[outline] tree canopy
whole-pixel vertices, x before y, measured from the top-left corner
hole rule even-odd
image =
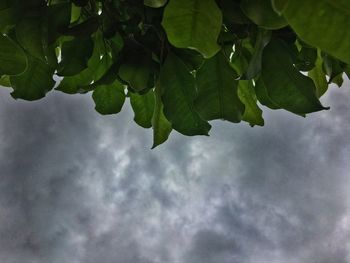
[[[185,135],[207,135],[211,127],[208,121],[220,119],[235,123],[246,121],[252,126],[265,124],[259,104],[272,109],[284,109],[300,116],[326,109],[318,99],[328,90],[329,84],[334,83],[340,87],[343,82],[343,73],[350,75],[350,0],[342,0],[161,0],[0,0],[0,85],[13,88],[12,97],[16,99],[37,100],[53,89],[70,94],[91,93],[98,112],[102,114],[114,114],[119,113],[126,99],[130,100],[136,123],[145,128],[153,128],[154,147],[166,141],[172,129]]]

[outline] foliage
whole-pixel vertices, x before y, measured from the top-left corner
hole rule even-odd
[[[350,0],[307,0],[303,1],[281,0],[73,0],[0,0],[0,85],[13,88],[12,96],[17,99],[36,100],[44,97],[47,92],[54,89],[70,94],[91,92],[98,112],[102,114],[115,114],[121,110],[125,100],[129,99],[135,114],[134,121],[144,128],[154,128],[154,147],[164,142],[173,129],[185,135],[207,135],[211,127],[208,121],[219,119],[237,123],[243,120],[252,125],[265,125],[258,102],[272,109],[283,109],[302,116],[309,113],[325,109],[319,101],[331,82],[341,86],[343,73],[349,74],[350,52]]]

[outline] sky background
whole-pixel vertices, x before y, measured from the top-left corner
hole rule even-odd
[[[348,82],[342,89],[334,88],[321,101],[332,110],[311,114],[305,119],[283,111],[264,111],[266,126],[250,128],[246,123],[236,125],[225,122],[214,122],[210,137],[186,137],[173,132],[168,142],[151,151],[152,131],[141,128],[132,122],[133,115],[127,102],[120,114],[112,116],[102,116],[95,112],[90,95],[67,95],[57,92],[50,92],[45,99],[35,102],[14,101],[9,95],[10,90],[1,87],[0,94],[0,263],[164,263],[310,263],[350,263],[350,86]]]

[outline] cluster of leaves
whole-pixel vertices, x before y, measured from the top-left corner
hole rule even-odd
[[[91,92],[97,111],[103,114],[119,113],[127,97],[134,111],[136,123],[145,128],[154,128],[154,147],[164,142],[173,129],[185,135],[207,135],[211,127],[208,121],[221,119],[236,123],[242,120],[252,125],[263,125],[262,112],[257,102],[272,109],[284,109],[302,116],[306,114],[324,109],[319,100],[331,82],[341,86],[343,73],[349,73],[350,53],[350,0],[307,0],[303,1],[283,0],[47,0],[0,0],[0,85],[13,88],[12,96],[17,99],[34,100],[41,99],[52,88],[70,94]]]

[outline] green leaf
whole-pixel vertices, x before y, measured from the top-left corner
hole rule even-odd
[[[129,83],[130,87],[137,92],[147,89],[150,80],[152,67],[152,58],[150,53],[142,49],[137,49],[127,53],[125,59],[119,69],[119,75],[121,79]]]
[[[5,87],[11,87],[10,77],[8,75],[4,75],[0,77],[0,86]]]
[[[93,42],[91,38],[75,38],[72,40],[63,42],[61,50],[61,61],[58,66],[57,74],[61,76],[71,76],[76,74],[87,68],[88,64],[88,60],[89,60],[92,54],[93,50]]]
[[[309,47],[302,46],[300,51],[297,57],[297,60],[295,66],[298,70],[303,71],[309,71],[313,69],[315,67],[315,63],[317,58],[317,49]]]
[[[312,80],[299,72],[293,65],[291,57],[286,46],[283,41],[274,38],[264,49],[262,65],[262,74],[261,76],[266,86],[267,94],[275,104],[287,110],[297,114],[304,114],[325,109],[321,104],[317,97],[315,92],[316,88]]]
[[[325,73],[329,76],[329,80],[328,83],[331,83],[336,78],[338,78],[339,81],[339,75],[342,75],[345,66],[342,62],[327,54],[324,54],[323,59],[323,66]]]
[[[259,102],[263,105],[271,109],[279,109],[282,107],[280,107],[275,103],[272,101],[267,92],[266,86],[265,85],[261,77],[255,82],[255,87],[254,85],[256,95]]]
[[[91,84],[84,88],[87,90],[93,90],[96,86],[103,85],[109,85],[113,83],[114,81],[118,80],[118,65],[115,63],[114,62],[108,69],[101,77]]]
[[[202,64],[203,64],[204,60],[203,56],[201,54],[194,50],[186,49],[175,49],[174,52],[176,55],[178,57],[183,61],[190,71],[199,69]]]
[[[350,36],[349,32],[350,24],[350,1],[346,0],[310,0],[301,2],[295,1],[289,1],[283,13],[288,22],[301,39],[310,44],[321,49],[339,59],[347,63],[350,63]]]
[[[93,92],[92,97],[95,103],[95,107],[96,111],[103,115],[114,114],[115,114],[121,111],[123,105],[125,100],[125,96],[124,87],[123,85],[117,82],[112,83],[114,84],[108,85],[103,85],[96,87],[96,88]]]
[[[94,16],[93,16],[84,21],[83,22],[68,28],[63,31],[63,34],[66,35],[73,36],[79,38],[84,37],[88,37],[94,33],[98,29],[99,23],[98,18]]]
[[[328,87],[328,85],[326,77],[323,71],[322,64],[322,60],[320,56],[318,56],[316,61],[315,66],[312,70],[308,72],[308,76],[313,80],[316,87],[316,96],[319,98],[327,91]]]
[[[216,0],[170,0],[165,9],[162,24],[167,34],[170,43],[176,47],[181,48],[189,48],[198,50],[204,57],[208,58],[214,56],[219,51],[220,47],[217,43],[217,41],[222,25],[222,14],[215,1]]]
[[[244,106],[239,99],[237,94],[238,82],[235,78],[236,73],[230,65],[228,61],[225,57],[222,52],[220,52],[210,59],[205,61],[201,68],[197,71],[196,76],[198,95],[195,101],[195,108],[201,117],[206,120],[221,119],[233,122],[240,122],[244,111]]]
[[[160,75],[160,84],[163,90],[162,99],[164,106],[164,114],[168,120],[172,123],[172,127],[179,132],[185,135],[207,135],[211,127],[206,121],[202,120],[196,111],[195,111],[193,102],[196,97],[195,81],[193,76],[188,72],[184,63],[172,53],[169,53],[161,70]]]
[[[111,67],[112,61],[108,54],[99,59],[91,58],[88,63],[88,67],[82,71],[78,74],[73,76],[67,76],[63,78],[56,90],[58,90],[68,94],[72,94],[84,92],[84,87],[89,86],[89,84],[101,78],[107,71]]]
[[[149,128],[153,125],[151,123],[155,105],[155,102],[154,93],[152,89],[145,94],[141,95],[134,93],[129,93],[130,97],[130,101],[132,108],[134,112],[134,121],[139,125],[144,128]]]
[[[53,79],[53,69],[47,65],[47,64],[40,60],[29,55],[28,66],[27,70],[23,73],[19,75],[10,77],[10,81],[14,90],[11,94],[13,98],[17,99],[18,98],[26,100],[37,100],[43,98],[46,94],[49,91],[53,88],[55,83]]]
[[[80,19],[81,15],[82,8],[79,6],[78,6],[73,3],[72,2],[71,9],[71,17],[70,22],[71,24],[76,22]]]
[[[88,4],[89,1],[87,0],[72,0],[72,1],[76,6],[83,7]]]
[[[41,59],[45,61],[45,57],[43,47],[43,42],[42,40],[43,36],[42,27],[40,19],[36,18],[26,18],[21,20],[17,23],[15,28],[16,30],[16,36],[17,40],[24,49],[33,56],[37,58]]]
[[[4,74],[9,75],[16,75],[20,74],[26,70],[28,61],[27,62],[27,57],[23,50],[13,41],[8,37],[1,34],[0,35],[0,75]]]
[[[255,44],[254,48],[254,52],[243,78],[249,79],[253,79],[256,75],[260,73],[261,69],[261,63],[263,50],[270,40],[271,36],[271,31],[263,30],[259,30]]]
[[[171,124],[166,118],[163,111],[163,104],[161,98],[161,87],[158,82],[158,85],[156,85],[154,93],[155,93],[155,105],[153,114],[152,118],[153,138],[153,144],[152,149],[156,147],[161,144],[167,140],[172,130],[172,128]]]
[[[0,33],[1,31],[5,31],[6,27],[14,25],[18,19],[20,14],[19,13],[16,9],[12,7],[7,7],[9,8],[0,9]]]
[[[124,45],[124,42],[122,37],[118,34],[116,34],[110,39],[108,39],[108,42],[112,51],[113,56],[116,56],[122,49]]]
[[[332,80],[331,82],[335,84],[339,87],[341,87],[344,81],[343,76],[343,74],[338,74],[340,75],[335,76]]]
[[[244,80],[240,80],[239,82],[238,89],[238,96],[245,106],[245,110],[242,119],[243,120],[247,122],[252,126],[256,125],[263,126],[264,124],[264,120],[262,117],[262,111],[257,105],[257,100],[253,84],[251,81]]]
[[[278,29],[286,26],[287,24],[286,20],[281,16],[276,13],[273,8],[270,0],[241,0],[241,8],[245,15],[253,21],[253,22],[261,27],[268,29]]]
[[[251,54],[249,50],[241,44],[236,43],[235,48],[233,55],[231,57],[231,62],[230,60],[231,65],[238,75],[237,78],[245,73],[248,67],[249,66],[248,61],[251,60]]]
[[[281,15],[285,9],[287,5],[289,0],[271,0],[273,10],[278,14]]]
[[[69,26],[71,17],[71,5],[70,1],[65,3],[61,3],[57,4],[49,5],[47,9],[47,15],[45,16],[47,28],[47,32],[48,44],[49,45],[56,41],[56,40],[60,35],[61,31],[62,32]]]
[[[240,3],[230,0],[221,0],[220,3],[221,9],[223,14],[224,24],[228,23],[233,24],[249,24],[250,20],[245,16],[240,7]]]
[[[63,78],[59,85],[56,89],[65,93],[74,94],[81,91],[82,87],[88,86],[92,83],[101,78],[107,71],[111,67],[112,61],[111,57],[107,54],[103,55],[104,53],[102,45],[103,45],[102,40],[99,36],[96,36],[95,39],[93,54],[92,55],[88,62],[88,67],[76,75],[72,76],[67,76]],[[114,79],[107,84],[113,83],[115,79]],[[101,84],[106,84],[105,82]]]
[[[147,6],[154,8],[158,8],[164,6],[166,4],[167,0],[144,0],[144,5]]]

